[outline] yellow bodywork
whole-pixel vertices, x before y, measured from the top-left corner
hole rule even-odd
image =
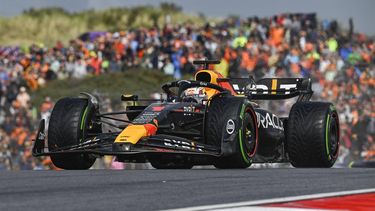
[[[143,137],[149,135],[146,133],[148,133],[144,125],[129,125],[119,134],[115,140],[115,143],[128,143],[135,144]]]
[[[210,76],[211,77],[207,78],[209,80],[204,80],[205,81],[203,82],[208,82],[213,84],[218,85],[217,78],[219,78],[218,73],[214,71],[210,70],[199,70],[195,75],[195,80],[202,81],[204,81],[202,80],[198,80],[199,75],[203,73],[204,74],[209,74]],[[213,95],[217,93],[217,90],[209,88],[205,88],[206,95],[208,96],[208,99],[212,97]]]

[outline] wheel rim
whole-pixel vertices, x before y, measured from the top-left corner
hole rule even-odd
[[[330,122],[329,129],[329,141],[328,139],[329,145],[329,149],[330,155],[334,158],[338,154],[339,142],[339,133],[338,128],[337,115],[333,114]]]
[[[244,124],[246,124],[244,128],[244,142],[247,153],[250,156],[252,156],[255,150],[256,144],[256,137],[254,124],[251,118],[251,116],[249,121]],[[250,114],[248,115],[250,116]]]

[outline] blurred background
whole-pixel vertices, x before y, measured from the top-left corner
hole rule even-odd
[[[67,0],[44,1],[40,0],[0,0],[0,170],[56,169],[48,158],[34,158],[31,154],[32,141],[41,118],[48,120],[54,104],[62,96],[76,96],[81,90],[93,93],[101,98],[101,110],[108,111],[123,109],[126,105],[119,100],[122,93],[134,93],[144,97],[160,97],[160,85],[175,78],[191,78],[196,70],[191,61],[197,59],[219,59],[222,63],[211,67],[227,77],[247,77],[250,73],[257,79],[265,77],[309,77],[313,79],[314,100],[332,101],[340,114],[341,138],[341,151],[336,167],[364,166],[375,159],[375,98],[374,94],[375,76],[375,28],[373,22],[375,18],[375,1],[368,0],[358,1],[339,0],[325,1],[321,0],[311,1],[289,0],[279,1],[199,0],[183,1],[135,0],[122,1],[118,0],[83,0],[79,1]],[[148,168],[148,165],[123,164],[112,161],[110,156],[95,163],[94,168],[126,169],[131,168]],[[288,115],[292,101],[277,102],[261,102],[263,106],[284,116]]]

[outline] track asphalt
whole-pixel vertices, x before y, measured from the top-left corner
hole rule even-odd
[[[250,168],[243,170],[227,170],[205,169],[181,170],[123,170],[119,171],[111,170],[63,171],[34,171],[0,172],[0,210],[112,210],[156,210],[189,207],[201,205],[208,205],[293,196],[370,188],[375,188],[375,169],[295,169],[291,168],[273,169]]]

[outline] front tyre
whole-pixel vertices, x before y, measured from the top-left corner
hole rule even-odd
[[[95,111],[94,107],[88,105],[88,100],[81,98],[61,98],[55,105],[51,114],[48,132],[48,147],[49,151],[53,151],[63,147],[67,147],[79,144],[86,138],[88,133],[95,128],[96,132],[101,132],[101,128],[96,127],[92,127],[91,120],[95,115]],[[58,154],[50,156],[53,163],[56,167],[64,169],[89,169],[95,161],[95,157],[87,154],[63,154],[59,155]]]
[[[292,108],[289,115],[286,138],[287,146],[286,144],[287,150],[291,164],[295,167],[323,167],[328,168],[333,166],[337,158],[339,149],[339,120],[337,112],[333,105],[331,103],[317,102],[297,102]]]

